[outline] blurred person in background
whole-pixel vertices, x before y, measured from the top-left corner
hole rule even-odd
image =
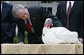
[[[16,26],[13,15],[12,14],[12,7],[14,7],[10,4],[6,3],[6,1],[1,1],[1,43],[13,43],[13,38],[15,34],[15,28]]]
[[[57,10],[56,16],[58,17],[64,27],[65,27],[71,31],[75,31],[78,32],[79,37],[78,35],[79,39],[79,40],[82,44],[83,42],[83,35],[84,37],[83,32],[83,1],[64,1],[58,5]]]

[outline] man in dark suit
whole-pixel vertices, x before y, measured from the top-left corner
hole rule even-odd
[[[79,38],[79,39],[83,44],[83,1],[64,1],[58,5],[57,10],[56,16],[58,17],[61,22],[63,26],[72,31],[74,31],[78,32]]]
[[[12,5],[11,5],[7,3],[4,2],[6,1],[1,1],[1,43],[13,43],[13,38],[15,34],[15,30],[16,24],[15,26],[14,18],[12,14]]]
[[[24,42],[24,32],[27,31],[28,33],[28,43],[31,44],[42,44],[43,43],[42,38],[42,30],[44,26],[44,21],[45,23],[46,18],[50,18],[54,16],[50,16],[52,15],[48,12],[46,10],[44,7],[36,6],[30,6],[25,8],[23,5],[17,4],[17,5],[13,7],[13,13],[15,17],[18,28],[18,34],[19,42],[22,43]],[[56,18],[55,17],[55,19],[56,19]],[[57,19],[57,21],[58,21],[58,20]],[[59,24],[59,26],[60,26],[60,25]]]

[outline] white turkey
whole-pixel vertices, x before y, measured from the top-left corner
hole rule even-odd
[[[43,39],[44,44],[53,44],[66,43],[80,43],[80,41],[78,39],[78,34],[79,33],[70,31],[64,27],[56,27],[48,28],[52,25],[52,21],[49,17],[47,20],[46,18],[45,24],[43,30],[42,37],[42,41]]]

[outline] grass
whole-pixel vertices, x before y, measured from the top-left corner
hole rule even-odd
[[[28,44],[28,33],[25,33],[24,36],[24,44]],[[15,42],[13,43],[18,43],[18,37],[19,36],[15,35],[13,41]]]

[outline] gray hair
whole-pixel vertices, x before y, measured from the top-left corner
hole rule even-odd
[[[14,5],[13,6],[12,12],[15,17],[16,17],[16,14],[17,16],[20,12],[20,9],[24,9],[26,8],[22,5],[18,4]]]

